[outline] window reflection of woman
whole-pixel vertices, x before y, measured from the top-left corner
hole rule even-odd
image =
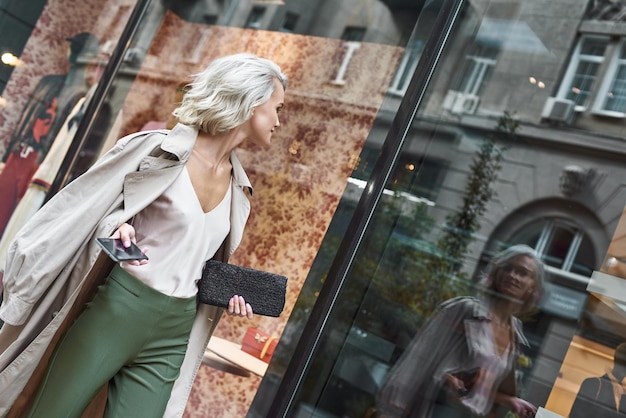
[[[284,106],[287,78],[274,62],[244,53],[218,58],[195,76],[180,106],[173,112],[178,122],[172,129],[136,133],[119,140],[95,165],[56,194],[23,226],[10,245],[4,278],[4,296],[0,310],[0,319],[5,322],[0,331],[0,369],[0,416],[80,417],[98,393],[106,395],[105,417],[182,417],[192,384],[210,337],[222,313],[252,319],[254,308],[239,295],[233,295],[227,309],[197,303],[197,284],[207,259],[227,262],[240,243],[249,214],[252,187],[234,151],[246,141],[266,149],[280,125],[279,114]],[[133,242],[150,252],[150,260],[113,264],[98,248],[95,237],[120,238],[126,248]],[[91,410],[83,416],[102,416]]]
[[[544,266],[531,247],[516,244],[495,256],[487,269],[484,292],[478,297],[464,296],[445,301],[421,331],[412,341],[389,373],[377,396],[377,409],[381,417],[486,417],[496,405],[501,405],[523,417],[532,417],[536,412],[535,406],[516,396],[514,363],[521,352],[521,346],[528,344],[522,332],[521,321],[516,317],[531,310],[543,286]]]

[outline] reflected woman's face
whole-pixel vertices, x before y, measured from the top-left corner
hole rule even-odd
[[[495,285],[495,290],[500,293],[515,299],[525,301],[532,295],[536,285],[537,267],[535,261],[532,257],[524,255],[518,255],[502,265],[496,270]]]

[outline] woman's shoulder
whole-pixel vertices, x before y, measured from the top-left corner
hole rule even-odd
[[[445,301],[440,305],[443,307],[450,307],[454,306],[459,307],[474,307],[479,305],[482,306],[481,300],[473,296],[459,296],[452,298]]]
[[[129,134],[121,138],[117,141],[115,145],[116,147],[125,148],[130,145],[134,145],[141,146],[147,143],[153,143],[157,145],[163,141],[167,135],[168,130],[163,129],[161,130],[139,131],[134,133]]]
[[[480,316],[480,312],[484,311],[484,305],[481,300],[473,296],[459,296],[447,300],[443,302],[440,306],[440,310],[445,311],[453,311],[473,316]]]

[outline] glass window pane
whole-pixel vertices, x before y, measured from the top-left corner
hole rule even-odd
[[[458,90],[462,92],[476,95],[480,95],[482,87],[489,79],[491,72],[497,61],[496,60],[499,52],[498,48],[484,45],[478,44],[474,54],[468,55],[464,64],[464,68],[461,73],[463,77]]]
[[[574,101],[577,105],[584,106],[588,103],[592,88],[595,82],[597,73],[600,66],[599,64],[590,62],[580,62],[577,68],[571,87],[567,94],[567,98]]]
[[[263,17],[264,19],[265,11],[266,11],[265,7],[254,7],[251,12],[245,27],[257,29],[260,28]]]
[[[607,94],[605,109],[618,112],[626,112],[626,65],[620,65],[617,70],[613,83]]]
[[[570,272],[584,276],[591,277],[592,274],[595,267],[594,246],[589,237],[585,235],[575,256]]]
[[[562,226],[556,225],[553,229],[549,240],[545,249],[544,261],[549,265],[557,268],[561,268],[568,254],[576,232],[569,228],[567,228]]]
[[[286,12],[285,18],[282,25],[280,29],[282,32],[286,32],[291,33],[295,30],[296,25],[298,21],[299,15],[295,13],[290,12]]]
[[[585,38],[583,41],[580,52],[581,55],[588,55],[600,57],[603,57],[608,44],[608,40],[604,39],[596,38]]]
[[[342,36],[341,39],[348,41],[353,41],[358,42],[363,40],[365,35],[366,29],[367,28],[359,27],[346,27]]]

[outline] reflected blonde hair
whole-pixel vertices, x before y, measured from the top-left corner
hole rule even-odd
[[[500,270],[511,261],[519,256],[526,256],[534,260],[536,267],[533,292],[524,300],[519,313],[524,314],[533,310],[541,295],[545,286],[545,271],[544,264],[534,249],[528,245],[518,244],[507,248],[494,255],[486,269],[484,284],[488,294],[492,295],[497,294],[497,287],[498,285],[496,277]]]
[[[181,105],[174,110],[172,114],[183,124],[193,126],[204,132],[214,135],[227,132],[249,120],[253,113],[254,108],[266,102],[274,92],[276,79],[286,90],[288,82],[287,76],[283,74],[279,66],[272,61],[246,53],[240,53],[216,59],[203,71],[194,75],[192,82],[188,84]]]

